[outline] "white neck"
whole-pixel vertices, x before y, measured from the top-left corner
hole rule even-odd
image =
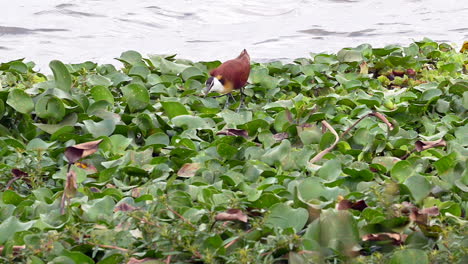
[[[213,83],[211,87],[206,87],[205,90],[205,95],[211,92],[214,92],[223,93],[224,89],[224,87],[222,83],[215,77],[214,79],[213,77]]]

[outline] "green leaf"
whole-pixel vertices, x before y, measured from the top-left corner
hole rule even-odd
[[[56,86],[58,88],[64,91],[69,92],[70,92],[72,84],[72,81],[71,76],[68,70],[64,64],[60,61],[56,60],[54,60],[49,63],[49,67],[50,67],[53,73]]]
[[[115,205],[114,200],[110,196],[106,196],[102,198],[90,201],[86,204],[82,204],[83,216],[84,220],[94,222],[101,220],[106,222],[111,219]]]
[[[274,205],[270,210],[270,214],[267,217],[265,221],[266,225],[272,228],[280,228],[284,229],[289,228],[294,228],[296,232],[300,231],[305,225],[308,219],[308,214],[307,210],[303,208],[299,208],[295,209],[284,203]]]
[[[15,192],[11,190],[6,190],[3,194],[2,199],[3,197],[3,202],[6,204],[11,204],[16,206],[25,199],[25,198],[21,196]]]
[[[188,115],[189,113],[186,109],[182,104],[178,102],[173,102],[167,101],[165,102],[161,102],[161,104],[163,107],[164,111],[170,119],[180,115]]]
[[[204,75],[203,73],[199,68],[195,67],[192,66],[185,69],[182,73],[182,78],[186,81],[192,78],[197,79],[201,77],[204,77]]]
[[[391,177],[398,181],[399,183],[403,183],[407,178],[411,177],[414,173],[415,172],[414,167],[410,162],[406,160],[403,160],[396,163],[391,170]]]
[[[87,82],[89,86],[101,86],[108,87],[112,85],[112,83],[110,79],[106,77],[99,75],[93,74],[95,75],[91,75],[87,78]]]
[[[420,202],[430,194],[432,187],[431,185],[425,177],[418,175],[417,175],[407,178],[404,184],[407,186],[416,202]]]
[[[76,123],[78,119],[76,113],[73,113],[69,115],[59,123],[57,124],[49,124],[33,123],[35,126],[49,134],[53,134],[59,130],[60,129],[67,126],[74,126]]]
[[[116,58],[117,60],[133,65],[138,63],[142,61],[142,57],[141,54],[136,51],[130,50],[122,53],[119,58]]]
[[[174,125],[180,127],[184,127],[187,129],[209,129],[210,127],[206,121],[202,118],[197,116],[184,115],[180,115],[175,117],[171,120],[171,121]]]
[[[109,138],[111,142],[112,146],[111,153],[113,153],[115,155],[121,155],[125,154],[125,151],[127,147],[131,144],[132,140],[131,138],[125,137],[122,135],[116,134],[114,135],[113,135]]]
[[[106,86],[98,85],[99,86],[94,86],[91,90],[91,95],[95,101],[98,101],[103,100],[108,102],[113,105],[114,103],[114,97],[110,91]]]
[[[92,134],[95,138],[102,136],[110,136],[114,131],[116,127],[115,120],[111,119],[106,119],[99,122],[95,122],[91,120],[84,120],[83,122],[88,132]]]
[[[159,132],[153,134],[146,139],[145,144],[146,146],[151,145],[162,145],[167,146],[170,144],[170,140],[166,133]]]
[[[222,143],[217,145],[217,151],[218,153],[222,158],[229,159],[233,158],[237,153],[237,148],[225,143]]]
[[[19,112],[25,114],[29,114],[34,108],[34,103],[32,99],[27,93],[20,89],[11,89],[8,95],[8,98],[6,102],[9,105],[14,109]]]
[[[50,143],[48,143],[39,138],[34,138],[36,139],[32,139],[27,145],[26,148],[27,150],[40,151],[44,151],[48,149],[51,146],[55,144],[54,142]]]
[[[341,62],[359,62],[363,60],[363,57],[360,51],[345,49],[341,49],[337,54],[337,59]]]
[[[145,109],[148,105],[150,101],[150,98],[148,90],[143,86],[139,84],[135,83],[127,85],[121,88],[123,95],[123,96],[129,107],[131,112],[133,112]]]
[[[8,218],[0,224],[0,244],[2,244],[11,239],[15,233],[27,230],[32,227],[32,225],[36,222],[35,220],[27,222],[20,222],[15,216],[11,216]]]
[[[61,121],[65,115],[65,107],[61,99],[51,95],[47,95],[42,97],[36,102],[35,110],[37,115],[41,118],[45,119],[49,119],[57,121]]]
[[[328,181],[333,181],[337,179],[340,175],[342,171],[341,166],[341,162],[337,160],[333,159],[328,161],[320,168],[318,172],[318,176]]]
[[[403,249],[403,250],[396,251],[390,259],[388,263],[391,264],[430,264],[429,259],[425,251],[418,249]]]

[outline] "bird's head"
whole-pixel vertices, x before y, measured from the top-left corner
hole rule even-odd
[[[217,76],[215,77],[211,76],[206,82],[206,86],[203,92],[205,96],[209,94],[210,92],[214,92],[223,93],[224,89],[224,81],[222,77],[223,76]]]
[[[244,58],[248,60],[249,61],[250,61],[250,57],[246,49],[243,49],[243,50],[238,57],[238,59],[240,58]]]

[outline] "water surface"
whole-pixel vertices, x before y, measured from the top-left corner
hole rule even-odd
[[[50,0],[46,1],[28,0],[7,1],[0,0],[3,12],[0,18],[0,62],[24,57],[38,63],[38,69],[47,70],[49,60],[59,59],[67,63],[76,63],[88,60],[104,63],[119,63],[112,58],[118,57],[122,51],[133,49],[145,54],[169,54],[177,53],[179,57],[194,60],[225,60],[235,56],[245,47],[254,61],[285,60],[308,56],[310,52],[335,52],[341,48],[367,43],[377,47],[393,44],[405,44],[428,37],[434,40],[459,44],[468,39],[468,28],[466,21],[468,14],[468,4],[466,0],[308,0],[240,0],[220,1],[164,0],[160,1],[150,0],[129,1],[125,0],[84,0],[76,1]]]

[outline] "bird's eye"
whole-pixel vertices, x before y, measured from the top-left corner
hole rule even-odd
[[[223,85],[225,84],[225,80],[222,78],[218,80],[220,81],[219,82]]]

